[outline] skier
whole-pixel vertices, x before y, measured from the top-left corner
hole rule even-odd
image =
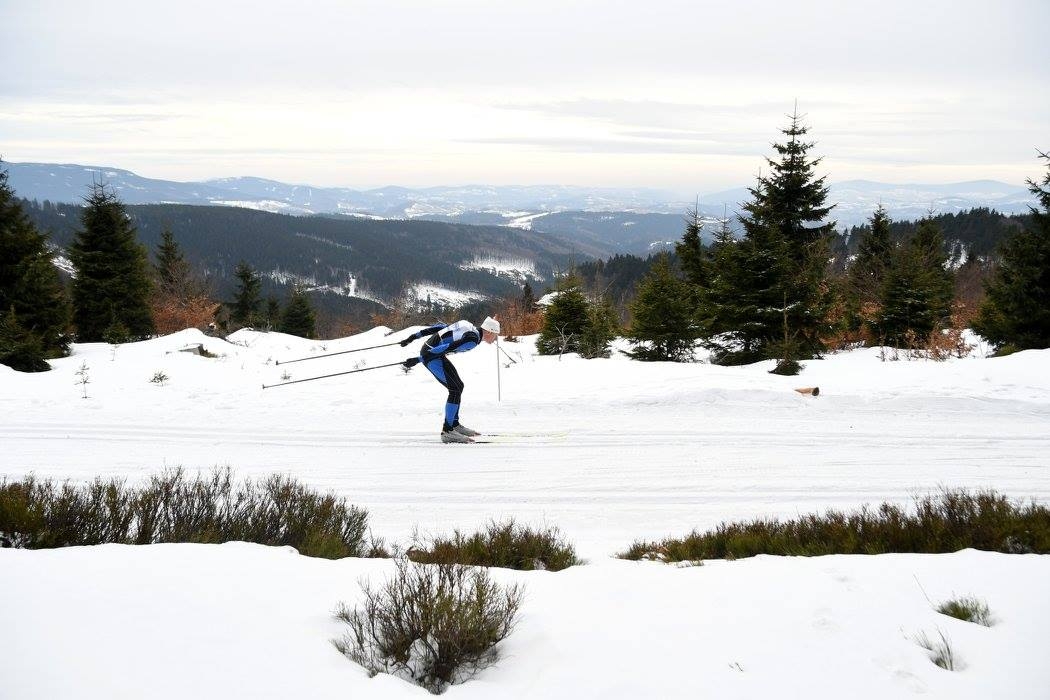
[[[451,353],[469,351],[482,341],[491,344],[500,334],[500,323],[492,317],[486,317],[479,329],[464,319],[450,325],[440,323],[421,330],[400,341],[402,348],[418,339],[431,334],[422,347],[419,357],[409,358],[402,363],[407,371],[421,362],[449,392],[440,436],[443,443],[470,443],[479,433],[459,423],[459,411],[464,384],[447,356]]]

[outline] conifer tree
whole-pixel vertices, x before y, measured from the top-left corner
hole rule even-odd
[[[1039,201],[1042,211],[1032,207],[1032,220],[1030,226],[1007,240],[1001,248],[1001,259],[995,274],[986,286],[987,296],[973,327],[1001,352],[1050,347],[1050,154],[1040,152],[1040,158],[1046,160],[1048,170],[1041,183],[1028,179],[1029,188]]]
[[[145,339],[155,331],[149,303],[151,288],[150,271],[146,249],[137,242],[136,232],[124,206],[115,195],[100,184],[94,185],[81,215],[81,229],[77,231],[69,255],[77,273],[72,286],[73,318],[79,342],[90,342]]]
[[[253,268],[246,261],[241,261],[235,270],[234,275],[238,282],[238,286],[233,301],[229,304],[230,312],[230,321],[236,327],[248,327],[255,326],[259,319],[259,310],[261,302],[261,280]]]
[[[711,252],[703,245],[702,238],[703,224],[698,210],[694,209],[690,212],[685,231],[681,240],[675,244],[675,251],[680,267],[688,281],[697,288],[707,287],[711,273]]]
[[[730,365],[747,364],[772,357],[782,333],[784,298],[788,289],[783,275],[787,256],[785,242],[774,227],[753,225],[739,242],[716,242],[713,267],[717,272],[706,294],[706,307],[710,315],[707,345],[712,352],[712,361],[718,364]],[[761,192],[767,185],[761,180],[753,192]]]
[[[869,225],[862,230],[856,253],[849,265],[843,292],[845,310],[843,323],[846,328],[854,331],[864,328],[877,335],[877,322],[881,315],[881,297],[894,251],[890,227],[891,222],[881,203],[869,220]]]
[[[588,322],[582,333],[579,346],[579,353],[584,359],[607,358],[611,355],[610,344],[617,336],[619,329],[616,312],[611,302],[606,298],[600,298],[589,302],[588,311]]]
[[[634,347],[628,354],[635,359],[650,361],[687,361],[692,359],[693,346],[698,334],[695,323],[695,306],[690,286],[674,274],[666,255],[661,255],[646,276],[639,285],[637,295],[631,306],[632,320],[629,337]]]
[[[720,318],[715,325],[725,327],[733,325],[729,337],[711,339],[717,362],[740,363],[790,354],[809,358],[823,351],[820,335],[825,329],[825,318],[829,302],[826,283],[827,239],[834,226],[833,222],[823,223],[833,207],[825,206],[828,191],[824,177],[816,178],[814,172],[821,159],[809,159],[808,152],[815,144],[801,140],[808,131],[795,111],[788,128],[781,131],[788,137],[786,143],[773,145],[780,160],[766,159],[772,171],[769,176],[760,176],[741,219],[745,232],[744,240],[733,249],[735,281],[711,301]]]
[[[522,291],[521,304],[522,313],[527,314],[534,313],[537,309],[537,301],[533,289],[527,281],[524,284]]]
[[[20,324],[12,307],[7,314],[0,318],[0,364],[8,366],[15,370],[25,372],[40,372],[49,370],[50,366],[45,360],[45,352],[39,335],[30,332]]]
[[[265,323],[266,330],[271,330],[277,328],[281,325],[282,311],[278,299],[273,296],[268,296],[266,300]]]
[[[558,292],[545,312],[543,327],[537,340],[537,352],[542,355],[558,355],[570,352],[579,352],[581,340],[590,322],[588,302],[580,287],[579,280],[573,274],[559,283]]]
[[[713,342],[706,342],[714,337],[734,334],[742,325],[742,315],[737,304],[739,299],[738,290],[743,287],[738,266],[737,242],[733,237],[728,218],[723,217],[719,230],[715,232],[710,252],[710,273],[706,286],[698,287],[697,323],[700,336],[711,349],[717,351],[721,338]]]
[[[191,269],[169,228],[165,228],[162,233],[162,239],[156,251],[156,260],[154,267],[156,282],[156,291],[165,296],[180,297],[189,292],[187,288],[190,283]]]
[[[316,337],[316,317],[305,291],[302,287],[296,286],[293,290],[289,302],[282,313],[278,330],[283,333],[311,339]]]
[[[151,308],[157,332],[162,334],[175,332],[188,328],[205,329],[214,319],[215,313],[219,306],[209,298],[208,284],[195,274],[170,230],[165,228],[162,234],[162,239],[155,252],[154,275],[154,287],[151,299]]]
[[[7,170],[0,170],[0,363],[21,371],[43,371],[50,368],[44,359],[61,357],[68,352],[69,304],[57,270],[53,264],[47,234],[41,234],[30,221],[7,181]]]
[[[856,255],[849,266],[848,276],[850,293],[857,303],[858,307],[877,302],[883,285],[893,249],[890,231],[890,220],[885,209],[880,204],[869,220],[869,227],[863,230],[858,246]]]

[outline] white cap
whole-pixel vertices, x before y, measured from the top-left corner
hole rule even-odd
[[[493,333],[499,336],[500,330],[500,323],[492,317],[486,317],[481,326],[482,329]]]

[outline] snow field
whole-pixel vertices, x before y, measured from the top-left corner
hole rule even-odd
[[[725,521],[897,502],[943,487],[993,488],[1012,497],[1050,502],[1050,351],[1031,351],[1000,359],[881,362],[876,351],[856,351],[809,362],[800,377],[770,376],[766,364],[740,368],[533,356],[528,340],[502,345],[516,365],[489,345],[452,358],[466,383],[461,419],[470,427],[504,435],[490,445],[450,446],[437,441],[445,392],[421,366],[407,374],[392,368],[264,390],[261,385],[394,362],[416,351],[395,347],[280,366],[273,361],[392,342],[410,333],[377,330],[325,343],[243,330],[225,342],[191,331],[119,347],[80,344],[49,373],[25,376],[0,366],[0,475],[79,479],[120,476],[134,482],[171,465],[193,470],[229,465],[243,478],[281,472],[368,509],[373,534],[405,544],[414,532],[447,534],[511,516],[524,524],[557,526],[588,564],[558,573],[493,571],[494,579],[527,585],[519,626],[502,645],[503,661],[448,693],[453,697],[609,697],[830,698],[834,697],[1045,698],[1050,679],[1042,659],[1050,645],[1050,557],[965,551],[954,554],[800,558],[765,557],[686,568],[611,559],[635,540],[678,536]],[[319,561],[283,549],[233,543],[225,545],[109,546],[48,551],[0,550],[0,697],[156,698],[215,697],[424,697],[425,691],[389,677],[369,678],[327,643],[341,628],[330,616],[339,600],[354,604],[362,576],[377,582],[394,571],[390,561]],[[1000,623],[989,629],[937,615],[922,590],[935,602],[971,594],[986,600]],[[955,673],[936,668],[912,638],[922,631],[935,640],[942,630],[967,668]],[[198,343],[218,356],[211,359],[179,351]],[[795,387],[821,386],[820,397],[801,396]],[[77,385],[75,372],[86,363],[89,384]],[[170,377],[163,387],[149,381],[157,371]]]

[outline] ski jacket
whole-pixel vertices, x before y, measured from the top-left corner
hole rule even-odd
[[[424,343],[420,352],[420,359],[423,364],[443,355],[471,350],[481,342],[481,334],[473,324],[465,320],[461,320],[453,324],[449,325],[442,323],[420,330],[409,338],[416,339],[432,334]]]

